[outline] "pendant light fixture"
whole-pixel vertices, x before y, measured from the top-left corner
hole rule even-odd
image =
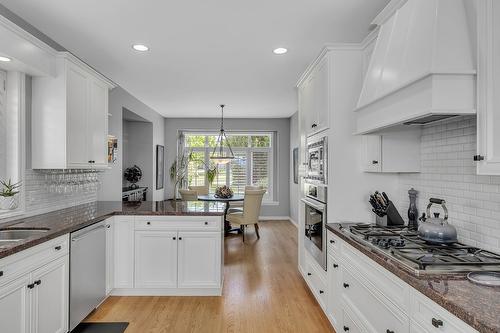
[[[221,119],[221,125],[220,132],[210,159],[217,164],[226,164],[230,162],[230,161],[234,159],[234,154],[228,140],[224,130],[224,113],[223,115],[225,104],[220,104],[222,116]]]

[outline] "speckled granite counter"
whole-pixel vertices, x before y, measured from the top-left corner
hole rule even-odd
[[[189,201],[147,201],[145,202],[94,202],[30,217],[22,218],[7,222],[0,225],[1,228],[45,228],[49,229],[47,232],[18,242],[0,247],[0,259],[5,257],[42,243],[49,240],[85,227],[92,224],[99,222],[113,215],[164,215],[187,216],[222,216],[225,208],[224,204],[213,202]]]
[[[463,274],[434,275],[417,277],[409,272],[401,265],[380,253],[374,251],[350,238],[349,234],[342,231],[340,223],[327,224],[327,229],[341,238],[350,245],[357,249],[419,291],[468,324],[481,332],[490,333],[500,332],[500,288],[496,288],[481,286],[475,284],[467,280]]]

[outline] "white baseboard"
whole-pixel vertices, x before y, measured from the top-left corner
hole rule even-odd
[[[222,287],[220,288],[191,288],[187,289],[177,288],[116,288],[111,291],[110,295],[115,296],[222,296]]]

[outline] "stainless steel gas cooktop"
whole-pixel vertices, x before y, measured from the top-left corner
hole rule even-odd
[[[342,224],[343,231],[349,234],[351,238],[364,245],[377,251],[382,253],[406,267],[416,275],[429,274],[455,273],[486,270],[491,271],[500,271],[500,255],[478,248],[465,245],[460,243],[456,243],[449,245],[429,244],[419,238],[417,232],[409,230],[405,227],[383,227],[371,224]]]

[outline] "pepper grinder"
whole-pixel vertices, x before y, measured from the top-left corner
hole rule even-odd
[[[417,191],[413,188],[412,188],[408,191],[410,203],[408,211],[408,218],[409,220],[408,225],[408,229],[413,230],[417,230],[418,228],[418,211],[417,207],[416,202],[418,191]]]

